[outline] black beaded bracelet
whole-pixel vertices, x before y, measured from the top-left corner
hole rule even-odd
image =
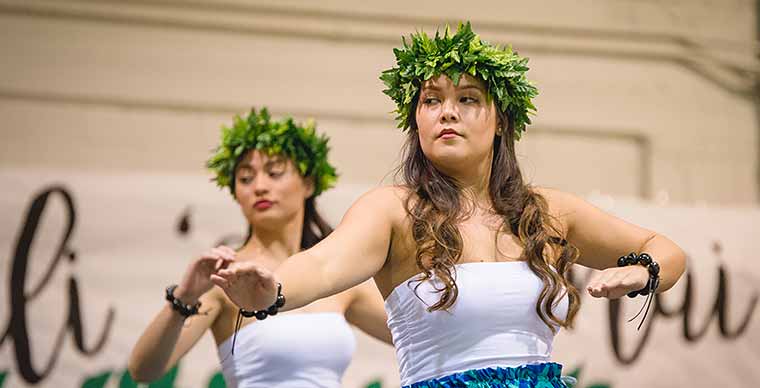
[[[269,316],[273,316],[277,314],[280,308],[284,306],[285,302],[285,298],[282,292],[282,285],[279,283],[277,283],[278,290],[277,291],[277,297],[275,302],[271,306],[264,310],[260,310],[248,311],[241,308],[239,311],[242,316],[249,318],[255,316],[259,320],[264,320]]]
[[[640,295],[647,296],[645,303],[641,310],[632,318],[628,322],[635,320],[644,311],[644,315],[637,329],[640,329],[647,315],[655,293],[660,283],[660,267],[658,263],[652,259],[650,255],[646,253],[642,253],[638,255],[631,253],[626,256],[621,256],[617,263],[618,267],[623,267],[633,265],[643,265],[647,267],[649,277],[646,286],[640,290],[634,291],[627,294],[630,299]]]
[[[184,303],[174,296],[174,291],[179,286],[175,284],[167,287],[166,290],[166,300],[170,302],[173,310],[177,311],[181,315],[186,318],[190,316],[198,314],[198,310],[201,305],[200,301],[193,305],[186,304]]]
[[[255,316],[258,320],[264,320],[269,316],[273,316],[277,314],[280,308],[284,306],[285,302],[285,298],[282,292],[282,285],[277,282],[277,297],[275,302],[271,306],[264,310],[258,310],[250,311],[240,308],[237,317],[233,336],[231,353],[234,355],[237,333],[242,325],[242,317],[250,318]]]
[[[649,278],[646,286],[640,290],[634,291],[627,294],[630,298],[634,298],[640,295],[645,296],[655,292],[659,285],[659,277],[660,267],[658,263],[652,259],[650,255],[646,253],[642,253],[638,255],[631,253],[626,256],[622,256],[618,259],[617,266],[621,267],[633,265],[643,265],[647,267],[649,275]]]

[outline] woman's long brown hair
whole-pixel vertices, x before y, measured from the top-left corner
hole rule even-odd
[[[508,123],[501,136],[495,136],[493,143],[493,155],[489,185],[489,193],[494,212],[502,218],[501,231],[507,231],[518,238],[523,248],[522,260],[526,261],[530,268],[542,281],[544,285],[536,304],[536,311],[541,320],[554,331],[554,324],[564,327],[570,327],[580,305],[579,293],[569,280],[569,270],[578,257],[578,250],[566,241],[550,216],[546,199],[524,181],[515,154],[515,137],[513,123],[506,113],[497,110],[500,123]],[[412,235],[416,245],[415,261],[422,274],[416,281],[422,282],[435,278],[442,282],[442,286],[435,291],[441,295],[439,301],[428,308],[429,311],[446,310],[454,304],[458,295],[454,266],[461,258],[463,247],[462,235],[457,225],[467,217],[467,212],[460,200],[461,191],[456,181],[437,170],[423,153],[419,140],[416,123],[417,96],[412,105],[409,117],[412,124],[403,153],[402,162],[398,172],[402,177],[405,186],[413,193],[405,201],[406,210],[412,221]],[[569,298],[569,309],[565,319],[556,316],[552,310],[566,294]]]

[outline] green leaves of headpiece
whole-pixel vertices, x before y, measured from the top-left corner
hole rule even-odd
[[[531,101],[539,92],[526,78],[528,58],[522,57],[512,51],[511,47],[501,48],[482,41],[479,36],[472,31],[470,23],[459,24],[456,34],[451,36],[448,25],[442,37],[437,31],[433,39],[423,32],[418,32],[410,36],[411,44],[403,37],[403,47],[394,49],[396,60],[396,67],[384,71],[380,78],[388,88],[383,92],[394,100],[396,108],[398,127],[405,130],[410,127],[409,116],[412,100],[416,97],[420,87],[424,81],[444,73],[457,86],[462,75],[467,74],[481,79],[486,83],[490,96],[494,98],[497,109],[504,110],[514,122],[516,140],[526,129],[526,125],[531,123],[528,114],[535,114],[536,108]]]
[[[280,154],[292,160],[303,177],[313,177],[315,186],[315,196],[334,186],[337,179],[336,169],[327,161],[329,151],[328,136],[316,134],[316,123],[311,120],[302,125],[296,123],[290,116],[278,121],[273,120],[265,107],[257,113],[254,108],[245,119],[235,115],[233,127],[222,126],[221,143],[206,164],[216,175],[213,179],[220,188],[229,187],[232,192],[235,165],[243,154],[252,149],[258,149],[270,155]]]

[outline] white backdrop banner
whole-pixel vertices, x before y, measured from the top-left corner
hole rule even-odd
[[[136,387],[125,371],[128,355],[136,339],[163,303],[163,287],[178,281],[187,264],[202,251],[223,241],[234,244],[245,234],[245,222],[231,197],[199,175],[99,174],[42,171],[0,170],[0,275],[5,280],[0,288],[0,322],[4,323],[0,345],[0,387],[52,386],[59,387]],[[689,253],[689,273],[668,293],[657,298],[644,326],[637,332],[636,323],[625,323],[639,308],[644,298],[612,302],[584,297],[576,327],[557,336],[554,358],[565,365],[565,372],[578,375],[580,388],[757,386],[760,382],[760,326],[756,308],[760,286],[760,264],[756,252],[760,228],[760,209],[664,207],[600,197],[591,199],[595,204],[632,222],[661,232],[680,244]],[[344,380],[344,387],[398,387],[398,374],[393,349],[357,332],[358,350]],[[217,354],[209,334],[171,372],[152,387],[222,387]],[[350,204],[368,187],[340,186],[320,197],[319,207],[334,226]],[[579,267],[574,273],[577,284],[582,285],[590,271]]]

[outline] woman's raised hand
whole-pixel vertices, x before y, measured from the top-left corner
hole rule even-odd
[[[230,265],[217,271],[210,277],[212,282],[223,289],[232,302],[239,307],[249,311],[260,310],[266,309],[275,303],[277,296],[277,283],[275,278],[273,272],[258,264],[249,261],[247,262],[234,262]]]
[[[195,259],[186,270],[180,283],[175,291],[174,296],[186,304],[195,304],[200,297],[212,288],[214,284],[211,280],[211,275],[227,267],[234,262],[236,253],[233,249],[225,246],[221,246],[211,249],[201,254],[199,258]]]
[[[617,299],[631,292],[640,290],[647,286],[649,278],[649,273],[646,267],[639,265],[609,268],[594,274],[587,286],[587,290],[592,297],[599,298]]]

